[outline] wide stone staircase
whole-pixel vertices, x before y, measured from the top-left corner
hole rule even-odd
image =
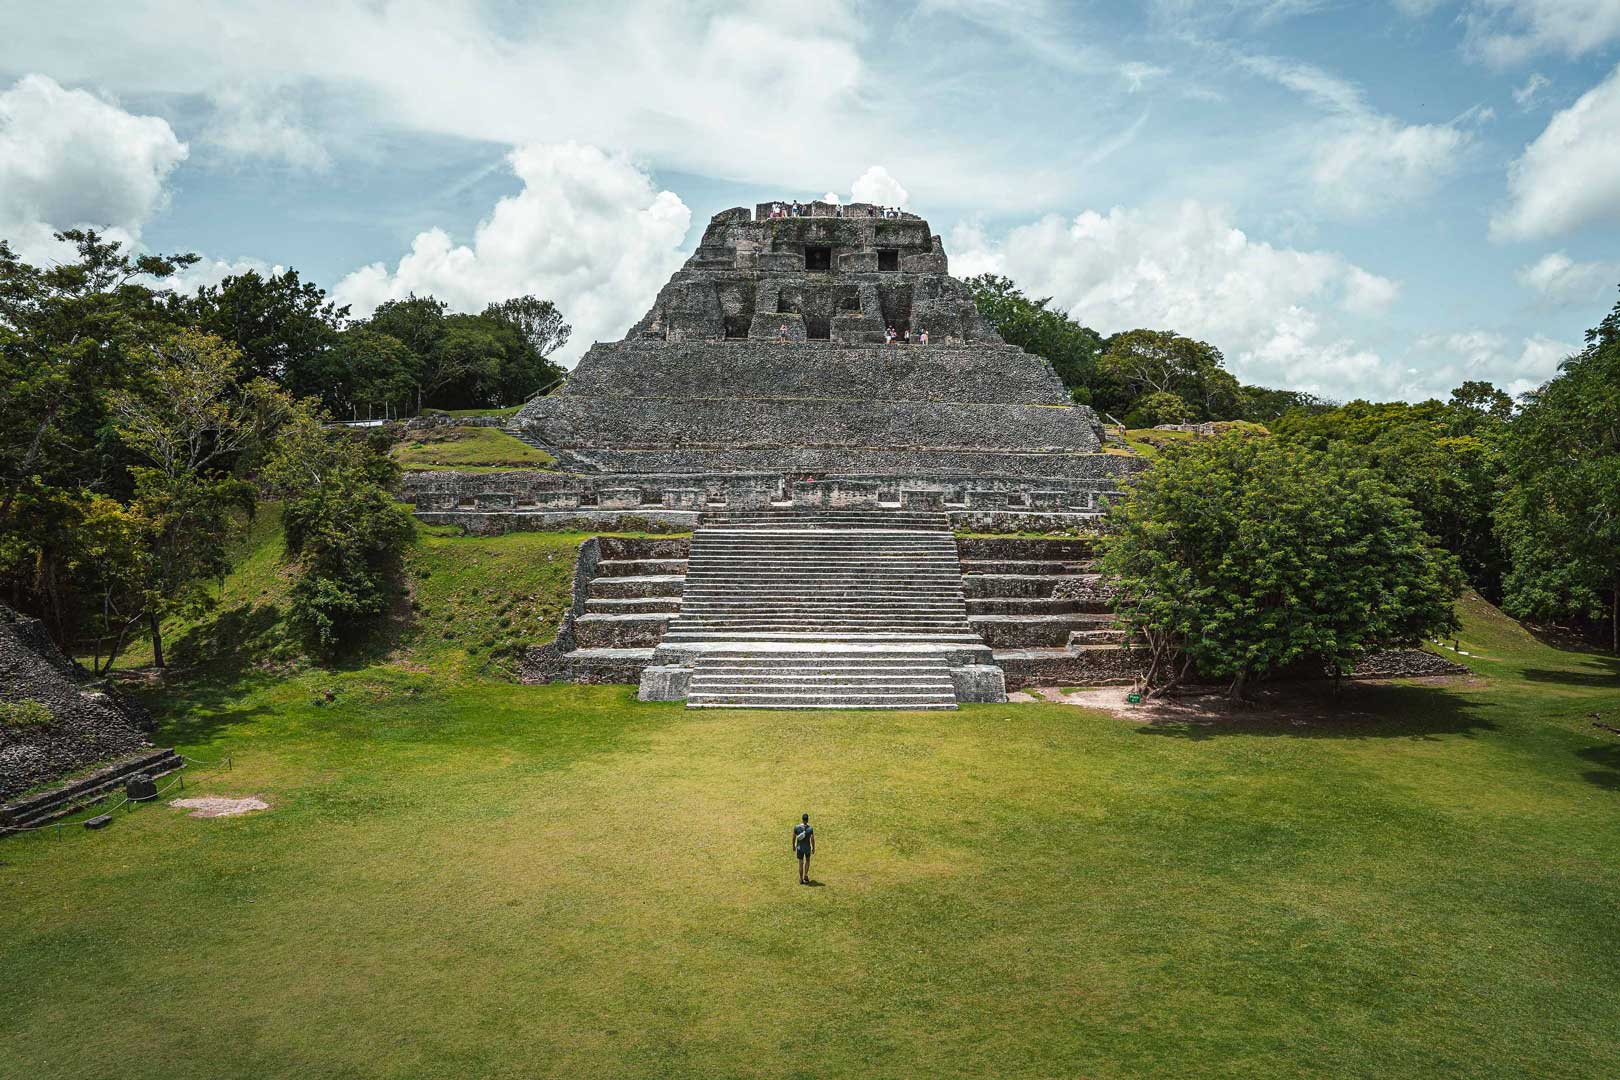
[[[961,691],[977,701],[1002,699],[1000,672],[990,666],[990,650],[970,625],[956,546],[947,517],[939,513],[844,510],[803,511],[778,508],[707,515],[692,538],[679,614],[669,620],[652,666],[642,676],[643,699],[684,699],[694,707],[843,708],[955,708]]]

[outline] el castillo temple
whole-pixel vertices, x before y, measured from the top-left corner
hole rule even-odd
[[[1132,656],[1111,624],[1108,590],[1092,572],[1085,531],[1141,460],[1107,450],[1093,409],[1071,403],[1049,362],[1003,342],[981,317],[926,219],[865,204],[814,203],[785,216],[768,203],[714,215],[694,253],[621,341],[594,344],[560,391],[526,404],[508,430],[558,458],[558,471],[414,474],[405,492],[421,518],[484,533],[577,525],[584,530],[691,531],[691,539],[597,537],[581,546],[573,602],[554,644],[530,650],[527,678],[638,683],[643,700],[684,700],[691,706],[953,708],[960,701],[1002,701],[1010,685],[1117,676],[1132,670]],[[1072,533],[1062,540],[972,535],[991,533]]]

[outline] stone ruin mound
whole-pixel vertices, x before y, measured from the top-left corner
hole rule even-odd
[[[154,725],[145,710],[111,688],[88,688],[86,672],[56,649],[41,623],[0,604],[0,704],[41,703],[49,713],[48,721],[20,724],[0,722],[0,801],[15,797],[30,788],[53,781],[113,757],[132,753],[151,747],[145,733]]]

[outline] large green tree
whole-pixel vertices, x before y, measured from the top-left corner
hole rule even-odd
[[[1273,422],[1270,429],[1282,440],[1325,451],[1330,449],[1350,453],[1385,477],[1420,514],[1428,532],[1459,559],[1470,581],[1487,596],[1498,596],[1504,564],[1502,549],[1493,529],[1493,515],[1502,468],[1501,448],[1512,403],[1487,383],[1473,382],[1459,387],[1448,404],[1433,400],[1415,404],[1354,401],[1328,410],[1293,410]]]
[[[1588,335],[1585,350],[1562,363],[1557,377],[1522,398],[1522,408],[1505,437],[1505,481],[1496,523],[1508,554],[1509,568],[1503,583],[1506,608],[1519,617],[1554,620],[1587,619],[1608,621],[1613,650],[1620,654],[1620,308],[1620,304]]]
[[[1228,680],[1231,696],[1241,699],[1249,683],[1300,661],[1321,662],[1346,673],[1369,651],[1415,643],[1455,627],[1453,608],[1462,580],[1453,557],[1434,547],[1414,510],[1377,474],[1340,454],[1322,453],[1268,438],[1232,433],[1171,446],[1112,510],[1100,565],[1121,587],[1120,620],[1146,639],[1152,650],[1150,682],[1158,693],[1192,673]]]
[[[253,270],[226,278],[217,285],[203,287],[181,304],[185,322],[235,345],[245,358],[240,366],[243,379],[262,377],[278,380],[297,396],[319,396],[324,372],[321,355],[332,346],[349,310],[328,300],[324,291],[313,283],[302,280],[295,269],[264,276]]]
[[[153,361],[155,345],[174,330],[174,298],[156,283],[197,260],[190,254],[132,256],[95,232],[73,230],[58,234],[74,255],[46,268],[27,264],[0,241],[0,588],[15,606],[42,616],[60,644],[69,644],[84,597],[72,568],[89,565],[89,557],[78,548],[82,528],[96,497],[128,500],[134,487],[129,453],[107,411],[110,395],[140,385]]]
[[[241,381],[244,358],[238,349],[213,335],[189,328],[176,331],[155,347],[155,361],[139,384],[110,394],[109,407],[121,439],[140,463],[130,467],[135,483],[131,508],[142,525],[141,604],[129,606],[126,616],[146,618],[156,667],[164,667],[162,620],[170,614],[199,611],[211,601],[206,582],[222,577],[229,567],[228,546],[253,510],[255,489],[243,476],[269,437],[292,413],[292,400],[275,382],[260,376]]]
[[[1102,375],[1123,390],[1127,403],[1120,406],[1133,411],[1138,401],[1156,394],[1173,394],[1185,403],[1194,421],[1239,419],[1243,413],[1243,394],[1237,379],[1225,370],[1223,354],[1209,344],[1166,331],[1139,329],[1118,333],[1107,339],[1097,365]],[[1141,426],[1132,417],[1126,415],[1126,426]]]
[[[298,568],[290,599],[291,620],[313,650],[328,657],[365,636],[394,599],[398,559],[414,532],[409,514],[389,494],[398,477],[398,467],[382,447],[363,434],[325,429],[318,414],[307,407],[298,409],[278,437],[263,476],[283,502],[288,550]]]

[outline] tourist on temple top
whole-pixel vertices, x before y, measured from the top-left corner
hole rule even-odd
[[[784,322],[779,326],[777,334],[778,340],[784,342],[788,341],[790,334],[788,325]]]
[[[814,828],[809,824],[809,817],[807,813],[802,816],[802,822],[793,827],[790,845],[797,857],[800,884],[810,884],[809,870],[810,858],[815,852]]]
[[[912,342],[911,332],[908,327],[903,333],[902,338],[902,343],[910,345]]]
[[[919,338],[919,344],[926,345],[929,343],[929,336],[926,328],[923,328],[920,333]]]
[[[894,344],[897,338],[897,334],[894,327],[888,326],[885,332],[885,344]]]

